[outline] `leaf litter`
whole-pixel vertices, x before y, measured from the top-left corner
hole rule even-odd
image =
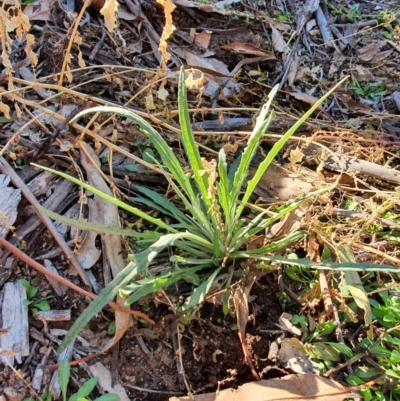
[[[279,239],[296,226],[308,230],[311,236],[286,251],[300,256],[337,257],[343,261],[368,261],[399,266],[397,249],[399,108],[397,55],[400,41],[398,17],[385,2],[375,9],[363,2],[358,10],[334,3],[327,5],[312,0],[288,9],[285,5],[266,7],[261,3],[228,1],[212,4],[183,1],[139,4],[127,0],[119,4],[109,1],[93,5],[105,18],[61,2],[52,9],[48,2],[41,0],[27,6],[5,1],[1,16],[3,41],[0,108],[5,120],[1,120],[1,154],[27,184],[40,172],[28,163],[34,161],[94,179],[105,192],[131,197],[136,195],[135,186],[138,175],[167,196],[172,196],[153,163],[140,164],[149,145],[136,127],[119,118],[99,119],[91,126],[65,124],[73,110],[101,104],[133,107],[161,131],[184,165],[178,134],[175,72],[182,62],[205,73],[205,85],[190,92],[191,119],[205,159],[212,161],[221,147],[232,148],[232,161],[249,133],[247,127],[231,130],[197,128],[204,123],[219,121],[220,125],[244,118],[251,123],[265,99],[266,90],[278,82],[282,87],[274,104],[276,117],[259,150],[261,161],[276,139],[344,75],[351,75],[351,82],[335,92],[334,98],[320,108],[292,139],[255,190],[254,212],[283,204],[341,178],[336,188],[307,204],[297,215],[291,214],[250,245],[262,246],[265,238]],[[357,332],[361,339],[374,339],[374,330],[383,330],[374,323],[369,299],[377,300],[375,290],[397,288],[396,276],[379,275],[375,278],[355,272],[346,272],[340,277],[328,273],[323,290],[309,284],[318,280],[308,271],[286,269],[260,277],[245,288],[238,287],[232,296],[238,319],[221,310],[220,303],[209,303],[184,318],[173,313],[181,294],[191,290],[188,284],[143,298],[137,305],[158,322],[152,330],[158,335],[142,337],[148,328],[138,319],[131,329],[127,313],[106,311],[90,323],[92,343],[74,350],[77,361],[121,339],[115,350],[100,356],[110,372],[112,381],[121,383],[130,396],[162,401],[176,393],[206,393],[229,386],[238,390],[221,390],[212,399],[242,397],[257,399],[267,392],[268,399],[344,399],[362,388],[342,386],[352,370],[372,368],[366,358],[346,365],[350,357],[328,378],[306,374],[297,376],[286,362],[266,360],[271,343],[286,333],[281,345],[297,341],[307,360],[325,347],[341,337],[350,346]],[[148,230],[142,220],[130,221],[127,215],[87,192],[69,187],[64,198],[54,197],[56,213],[64,213],[77,203],[83,230],[85,219],[108,226],[111,233],[96,234],[75,229],[63,232],[64,239],[76,254],[77,263],[87,267],[94,287],[102,288],[111,277],[103,268],[122,269],[126,255],[141,246],[127,242],[116,232],[121,228]],[[7,239],[35,258],[48,254],[58,274],[78,283],[79,279],[49,232],[37,227]],[[59,342],[59,333],[47,334],[39,321],[32,325],[29,361],[36,371],[56,362],[50,345]],[[46,281],[32,271],[31,280],[42,297],[52,294],[51,308],[73,307],[76,319],[87,300],[71,291],[63,298],[55,296]],[[324,333],[314,344],[307,335],[332,320],[324,308],[321,291],[328,291],[341,315],[335,318],[343,333]],[[26,363],[18,366],[23,378],[15,379],[7,366],[0,378],[0,390],[9,395],[10,385],[28,397],[30,374]],[[26,270],[11,253],[2,251],[0,284],[26,276]],[[309,319],[295,333],[277,327],[283,311]],[[34,211],[30,206],[21,201],[14,226],[17,234]],[[51,376],[44,368],[42,380],[32,382],[34,391],[42,393]],[[54,185],[35,195],[42,205],[52,197]],[[286,384],[273,395],[265,386],[281,382]],[[154,268],[171,269],[168,254]],[[261,378],[262,382],[243,384],[252,380],[247,365]],[[174,319],[180,319],[180,334],[171,329]],[[312,394],[298,392],[295,386],[299,383]],[[92,155],[86,167],[84,149]],[[139,174],[129,173],[125,166],[133,166]],[[329,368],[318,365],[322,376]],[[115,319],[115,333],[108,326]],[[212,291],[221,291],[221,286],[215,284]],[[107,147],[108,156],[98,156]],[[356,343],[352,352],[361,352]],[[42,359],[35,353],[39,345]],[[178,359],[184,364],[176,369]],[[90,374],[82,369],[78,375]]]

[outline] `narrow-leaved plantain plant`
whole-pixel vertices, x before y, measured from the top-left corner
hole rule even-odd
[[[146,295],[167,287],[187,277],[196,277],[197,286],[179,309],[186,310],[203,301],[217,276],[230,260],[256,259],[276,264],[283,263],[314,268],[352,270],[388,270],[389,266],[363,265],[354,263],[338,264],[327,262],[322,265],[306,259],[288,259],[275,255],[277,251],[302,238],[307,232],[301,231],[288,235],[284,238],[253,250],[246,250],[246,243],[255,235],[298,207],[303,201],[316,195],[320,190],[281,208],[271,216],[264,212],[257,215],[249,221],[244,218],[244,209],[260,179],[283,146],[299,127],[343,81],[333,88],[314,105],[272,148],[251,179],[247,181],[250,164],[257,150],[261,138],[273,118],[273,111],[269,112],[272,101],[278,89],[274,87],[270,92],[267,103],[262,108],[244,151],[237,163],[233,163],[229,168],[224,150],[220,150],[217,164],[207,162],[201,158],[191,127],[186,94],[184,69],[180,71],[178,95],[181,139],[191,171],[187,173],[172,150],[159,133],[148,123],[132,111],[117,107],[95,107],[79,113],[71,122],[76,121],[87,114],[96,112],[113,113],[132,120],[150,140],[160,156],[163,164],[154,160],[186,208],[182,211],[172,202],[153,190],[140,186],[135,187],[143,195],[132,199],[137,202],[157,210],[170,219],[169,224],[104,193],[74,177],[46,168],[40,167],[70,180],[106,200],[154,225],[156,229],[152,232],[144,233],[101,226],[94,224],[72,220],[43,209],[50,217],[77,227],[103,233],[115,233],[136,238],[152,245],[134,255],[133,259],[99,294],[75,322],[59,348],[60,353],[88,322],[96,314],[120,291],[127,299],[126,303],[130,304]],[[172,271],[148,275],[149,264],[168,246],[174,246],[175,254],[170,260],[176,265]]]

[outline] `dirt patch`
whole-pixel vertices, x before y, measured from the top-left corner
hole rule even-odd
[[[187,393],[180,367],[182,361],[185,377],[193,393],[211,392],[218,388],[235,387],[253,380],[250,372],[244,360],[236,325],[236,318],[232,315],[224,316],[221,307],[207,302],[187,325],[179,325],[180,341],[177,341],[177,319],[165,306],[150,304],[151,310],[149,314],[156,322],[155,327],[151,328],[138,322],[134,328],[128,332],[116,347],[106,355],[97,357],[95,361],[103,363],[112,373],[115,380],[123,385],[131,399],[138,400],[166,401],[171,395],[181,395]],[[275,330],[282,308],[277,296],[278,290],[276,273],[265,276],[254,286],[250,298],[250,316],[247,328],[247,344],[258,371],[264,372],[262,378],[270,378],[283,373],[274,369],[274,363],[267,358],[270,342],[276,338],[276,334],[269,334],[268,330]],[[28,358],[29,362],[20,367],[19,372],[23,379],[17,377],[11,369],[6,367],[0,379],[0,392],[12,384],[27,397],[29,393],[28,384],[46,355],[46,362],[44,366],[44,380],[50,380],[53,371],[49,367],[57,363],[55,352],[57,346],[51,333],[53,329],[68,329],[69,323],[48,323],[46,329],[40,321],[32,320],[30,336],[32,353]],[[92,319],[89,325],[80,334],[88,343],[92,351],[103,347],[108,340],[107,330],[114,314],[106,312]],[[49,301],[53,309],[72,309],[73,316],[80,316],[87,304],[85,298],[68,291],[62,300],[54,296]],[[39,291],[37,297],[41,298],[52,293],[46,282],[34,271],[30,273],[32,285],[37,285]],[[83,380],[87,378],[85,371],[81,366],[75,380]],[[13,274],[13,279],[27,276],[25,271],[18,275]]]

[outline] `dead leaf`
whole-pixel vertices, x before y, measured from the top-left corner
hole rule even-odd
[[[311,180],[315,181],[315,173],[308,169],[300,166],[297,172],[293,173],[286,169],[285,166],[279,166],[271,164],[260,180],[256,188],[255,193],[263,199],[269,201],[276,199],[284,202],[293,199],[306,195],[313,190],[313,183],[306,181],[311,179]],[[250,169],[250,177],[254,174],[255,169]]]
[[[92,231],[87,231],[82,243],[79,248],[79,252],[77,256],[78,261],[84,269],[90,269],[97,261],[101,255],[101,250],[96,248],[96,241],[98,234]],[[102,220],[102,213],[103,213],[101,209],[102,205],[95,201],[98,199],[88,199],[89,215],[89,221],[92,222],[97,223]]]
[[[351,48],[355,48],[358,39],[357,38],[358,36],[356,35],[358,28],[358,24],[352,23],[348,23],[345,27],[343,32],[343,36],[340,40],[342,43],[347,45],[351,47]]]
[[[155,110],[156,108],[154,104],[154,99],[152,93],[150,93],[146,96],[145,97],[145,104],[146,110]]]
[[[293,97],[298,100],[300,100],[308,104],[313,105],[318,101],[318,98],[307,94],[306,93],[290,92],[289,91],[289,95]]]
[[[87,173],[89,184],[95,187],[101,191],[111,196],[113,195],[111,191],[96,167],[91,163],[95,163],[99,167],[101,164],[97,156],[91,146],[87,143],[81,142],[81,162]],[[122,244],[122,238],[120,235],[108,234],[104,234],[105,252],[114,278],[125,266],[125,262],[122,253],[123,249]],[[108,226],[119,227],[119,220],[118,207],[113,204],[95,196],[95,200],[99,203],[99,210],[102,210],[101,219],[97,223]],[[129,314],[116,310],[115,312],[116,330],[114,336],[102,351],[104,352],[113,346],[124,334],[132,325],[132,319]],[[125,299],[117,295],[117,302],[121,307],[125,307]]]
[[[178,53],[179,56],[185,58],[188,64],[200,70],[206,74],[204,82],[203,95],[207,97],[212,97],[223,85],[223,91],[224,96],[229,96],[236,93],[237,89],[237,85],[231,76],[227,66],[219,60],[212,58],[205,59],[187,50],[181,52],[182,56]],[[223,79],[217,79],[221,74],[223,74],[229,78]],[[196,74],[194,75],[198,78]]]
[[[216,393],[212,393],[196,395],[192,398],[188,396],[180,397],[171,397],[169,401],[199,401],[300,401],[342,401],[348,398],[360,396],[353,393],[339,382],[323,377],[315,375],[311,375],[291,374],[279,379],[264,380],[256,382],[247,383],[241,386],[237,390],[229,389],[223,390]]]
[[[291,31],[291,25],[279,22],[274,22],[274,27],[280,31],[287,33]]]
[[[0,101],[0,112],[2,112],[3,113],[5,118],[10,119],[10,107],[4,103]]]
[[[204,69],[206,69],[211,72],[214,71],[218,71],[214,66],[214,61],[220,63],[219,68],[220,66],[220,68],[219,72],[224,74],[229,75],[229,71],[226,65],[219,61],[215,59],[209,58],[205,59],[187,50],[183,52],[183,56],[186,60],[187,64],[188,64],[196,68],[196,67],[200,67]]]
[[[105,0],[104,6],[101,8],[100,12],[104,17],[105,24],[108,31],[110,32],[114,30],[117,26],[117,20],[116,16],[119,4],[116,0]]]
[[[252,372],[253,376],[256,380],[260,380],[259,376],[255,368],[250,354],[247,348],[246,337],[246,327],[248,319],[249,312],[248,303],[248,299],[251,288],[257,277],[262,273],[258,270],[254,272],[249,272],[241,285],[236,288],[233,292],[233,300],[235,307],[235,311],[237,319],[238,333],[244,356],[247,364]]]
[[[172,14],[176,7],[171,0],[157,0],[158,3],[162,5],[164,9],[165,19],[165,25],[160,39],[159,50],[161,54],[161,65],[166,67],[166,63],[171,59],[171,54],[167,50],[167,41],[172,35],[176,28],[173,23],[173,19]]]
[[[195,44],[203,49],[207,49],[209,46],[211,38],[211,34],[209,31],[203,30],[201,33],[195,34],[194,38],[194,42]]]
[[[319,8],[320,1],[318,0],[306,0],[306,1],[302,7],[297,11],[295,20],[296,24],[296,35],[300,34],[303,28],[310,18],[313,13]]]
[[[247,43],[239,42],[235,42],[237,43],[226,44],[228,45],[221,46],[222,49],[237,53],[244,54],[252,55],[256,56],[269,58],[271,59],[275,59],[275,55],[271,52],[269,51],[263,50],[251,44]]]
[[[270,27],[272,31],[271,36],[272,44],[276,52],[284,53],[287,49],[287,45],[283,37],[283,36],[274,25],[270,24]]]
[[[299,69],[296,75],[295,80],[296,81],[300,79],[302,79],[307,76],[310,72],[311,71],[309,67],[304,67],[300,69]]]
[[[289,86],[292,86],[296,78],[299,65],[300,65],[301,57],[297,55],[295,55],[289,67],[289,69],[287,77],[287,81]]]
[[[127,394],[124,388],[120,383],[114,384],[112,382],[112,378],[111,373],[101,362],[97,362],[89,366],[89,370],[93,377],[97,377],[99,379],[98,382],[99,387],[105,392],[113,393],[119,396],[120,401],[129,401],[130,399]]]
[[[380,52],[380,49],[386,45],[386,41],[374,41],[376,42],[372,42],[365,46],[356,50],[356,53],[359,60],[364,62],[377,62],[383,59],[388,55],[391,54],[386,52],[391,52],[392,51],[388,51]]]
[[[159,100],[165,101],[168,96],[169,96],[169,92],[165,89],[165,84],[166,83],[162,82],[157,92],[157,96]]]
[[[289,160],[290,162],[290,167],[293,167],[294,164],[301,162],[302,159],[304,155],[302,151],[297,146],[296,149],[291,149],[290,152]]]
[[[369,69],[365,68],[360,65],[356,65],[354,69],[354,74],[359,82],[371,82],[375,80],[375,78],[374,76]]]
[[[357,102],[352,99],[353,93],[351,90],[348,90],[339,88],[336,92],[339,97],[340,100],[349,108],[360,113],[368,115],[374,115],[378,114],[374,109],[360,102]]]
[[[383,51],[376,54],[373,58],[371,62],[374,63],[378,63],[385,59],[392,53],[394,49],[388,49],[390,50]]]
[[[52,21],[51,9],[52,11],[51,5],[53,2],[53,0],[39,0],[41,1],[37,2],[27,5],[25,9],[24,10],[24,14],[26,14],[29,18],[29,20],[42,21]]]
[[[274,224],[266,230],[265,237],[267,239],[270,241],[274,239],[278,239],[296,231],[300,230],[301,224],[302,219],[306,212],[307,206],[303,203],[301,206],[290,212],[283,218],[278,222]]]

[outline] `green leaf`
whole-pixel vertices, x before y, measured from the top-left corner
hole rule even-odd
[[[114,319],[113,322],[112,320],[108,326],[107,331],[107,333],[110,335],[114,335],[116,331],[116,323]]]
[[[99,379],[98,377],[94,377],[89,379],[83,383],[76,394],[77,396],[77,398],[83,398],[88,396],[93,390],[96,386]],[[69,401],[75,401],[73,400],[69,399],[71,400]]]
[[[157,166],[164,172],[165,176],[176,193],[184,204],[184,205],[190,213],[191,217],[188,218],[197,226],[199,231],[208,239],[212,240],[213,234],[213,226],[210,221],[208,213],[204,209],[204,204],[200,201],[199,196],[193,193],[193,197],[186,197],[179,187],[166,173],[161,165]],[[188,185],[192,188],[189,180]]]
[[[3,124],[15,121],[18,118],[13,116],[13,117],[8,118],[4,117],[0,117],[0,123]],[[24,4],[28,4],[35,1],[36,0],[30,0],[29,3],[22,3]]]
[[[261,256],[265,255],[266,253],[270,253],[275,252],[290,245],[292,243],[304,237],[304,236],[308,232],[304,231],[299,231],[288,235],[280,240],[276,240],[265,246],[250,250],[245,251],[246,254],[246,258],[253,257],[250,255],[256,256],[260,255]],[[240,258],[241,251],[231,252],[231,257],[236,257]]]
[[[24,279],[20,279],[16,281],[24,286],[26,290],[27,299],[30,300],[37,294],[38,290],[36,287],[31,285],[28,280]],[[25,304],[24,306],[26,306]]]
[[[143,152],[142,156],[143,160],[150,164],[152,164],[154,163],[155,155],[152,149],[150,148],[146,148]]]
[[[302,328],[306,328],[308,325],[308,320],[306,316],[301,315],[293,315],[291,321],[291,323],[295,325],[297,324]]]
[[[136,275],[146,273],[148,266],[161,251],[170,246],[178,239],[187,238],[200,243],[206,243],[205,240],[190,233],[179,233],[175,234],[167,234],[163,236],[156,242],[143,251],[135,255],[135,261],[131,262],[119,273],[115,277],[107,286],[102,289],[98,295],[80,315],[70,329],[64,338],[57,352],[61,353],[68,345],[79,333],[90,320],[94,316],[101,311],[104,306],[116,296],[120,288],[132,281]]]
[[[368,330],[368,338],[373,339],[372,316],[371,306],[369,301],[367,292],[366,292],[360,279],[357,272],[347,271],[349,272],[345,272],[343,279],[347,287],[358,307],[362,308],[364,311],[364,320],[365,324],[370,326]],[[342,263],[347,262],[355,263],[355,259],[351,249],[349,246],[339,246],[338,251],[338,255],[339,259]]]
[[[232,204],[232,200],[230,196],[230,184],[227,171],[227,167],[226,156],[225,152],[223,148],[219,152],[219,159],[218,166],[219,180],[216,184],[218,199],[220,205],[223,211],[225,219],[225,233],[230,234],[232,230],[232,225],[233,223],[232,218],[235,214],[236,204]]]
[[[98,295],[79,316],[64,338],[57,352],[59,355],[67,347],[91,319],[94,316],[101,311],[104,306],[115,297],[120,287],[129,282],[138,274],[138,267],[137,263],[138,257],[141,261],[150,253],[146,250],[141,254],[136,254],[136,262],[130,262],[107,286],[102,289]]]
[[[33,304],[33,306],[41,311],[48,311],[50,310],[50,306],[48,302],[45,300],[38,300],[40,301],[35,301]]]
[[[353,386],[364,384],[364,381],[357,376],[353,375],[350,375],[345,377],[346,382],[350,385]]]
[[[146,195],[149,201],[151,201],[155,208],[160,208],[163,212],[163,213],[175,218],[183,224],[187,224],[189,226],[193,225],[188,217],[176,207],[174,203],[168,200],[155,191],[139,185],[136,185],[134,188]],[[138,198],[133,198],[134,200]]]
[[[251,258],[280,264],[297,265],[308,268],[320,270],[348,271],[379,272],[391,272],[400,273],[400,268],[384,264],[380,265],[369,263],[335,263],[331,261],[317,262],[310,261],[309,259],[290,259],[279,256],[271,256],[265,255],[265,256],[250,254],[246,251],[239,251],[241,252],[236,252],[231,255],[232,257],[237,256],[241,258]]]
[[[24,279],[18,279],[17,282],[21,284],[21,285],[25,287],[26,291],[28,292],[28,291],[31,286],[28,280]]]
[[[120,397],[116,394],[110,393],[108,394],[104,394],[101,396],[95,399],[95,401],[116,401],[120,400]]]
[[[328,322],[321,323],[317,325],[312,335],[312,339],[319,338],[329,335],[334,331],[335,327],[335,325],[333,321],[326,321]]]
[[[328,344],[324,342],[317,342],[312,344],[304,344],[304,349],[307,354],[317,359],[328,361],[340,361],[340,352],[333,347]]]
[[[124,167],[127,171],[134,172],[139,172],[139,169],[137,165],[133,164],[128,164],[130,165],[124,165]]]
[[[334,348],[338,351],[343,354],[349,358],[353,357],[353,354],[350,348],[343,343],[328,342],[324,343],[327,344]]]
[[[279,87],[275,86],[268,95],[268,101],[262,108],[258,117],[257,117],[255,126],[248,140],[247,146],[244,150],[241,156],[239,164],[234,176],[231,194],[232,204],[236,204],[239,199],[239,195],[242,188],[248,175],[250,165],[256,153],[261,136],[264,132],[271,121],[273,116],[272,115],[265,121],[273,99]],[[242,203],[236,210],[235,216],[237,220],[240,216],[245,204]]]
[[[131,285],[129,285],[122,290],[122,293],[125,295],[133,292],[126,301],[126,305],[130,305],[145,296],[151,293],[154,293],[162,289],[164,289],[179,281],[184,279],[186,275],[190,275],[195,273],[199,270],[205,266],[201,265],[193,268],[185,268],[172,272],[166,274],[161,276],[152,276]],[[137,286],[135,290],[133,286]]]
[[[67,389],[69,381],[70,375],[70,366],[67,360],[63,360],[59,363],[58,372],[58,379],[62,393],[63,401],[67,401]]]
[[[190,308],[203,302],[221,268],[218,268],[204,280],[201,285],[196,288],[193,292],[185,301],[183,305],[179,307],[179,311],[184,311],[190,309]]]
[[[47,209],[40,205],[37,205],[38,209],[51,218],[66,225],[79,228],[83,230],[93,231],[93,232],[101,234],[112,234],[130,237],[133,237],[137,239],[152,240],[157,240],[161,235],[161,234],[154,232],[149,231],[142,233],[132,230],[124,229],[120,229],[116,227],[110,226],[106,226],[98,224],[93,222],[89,222],[82,220],[77,220],[66,217],[59,214],[51,211]]]
[[[389,376],[392,377],[397,378],[395,379],[400,379],[400,376],[399,372],[394,371],[396,370],[391,369],[387,369],[385,373]]]
[[[160,227],[168,231],[173,233],[177,231],[170,226],[166,224],[160,219],[156,219],[152,217],[148,214],[121,201],[115,198],[80,180],[67,174],[45,167],[32,163],[30,164],[41,169],[58,175],[90,191],[101,198],[106,200],[119,207]]]
[[[323,96],[299,119],[296,122],[282,137],[279,141],[274,144],[273,148],[269,151],[265,160],[261,163],[252,179],[248,182],[245,194],[242,199],[242,202],[237,211],[237,215],[241,214],[243,209],[248,201],[259,181],[272,161],[289,139],[297,130],[322,104],[344,81],[348,79],[348,77],[346,77],[342,80]],[[276,87],[270,92],[269,101],[264,107],[268,108],[278,88]],[[257,119],[256,127],[253,132],[256,131],[257,125],[265,129],[262,125],[263,123]],[[259,117],[263,115],[263,109]]]
[[[241,162],[242,157],[241,153],[233,162],[233,163],[230,164],[228,172],[229,188],[229,192],[231,192],[234,184],[235,175],[238,169]]]
[[[209,191],[209,186],[208,181],[209,173],[205,171],[198,148],[198,146],[194,138],[192,131],[190,118],[188,108],[186,91],[184,67],[181,67],[179,78],[178,94],[179,114],[179,119],[182,137],[182,141],[191,167],[193,172],[194,178],[200,191],[203,200],[208,210],[212,205],[212,197]]]

